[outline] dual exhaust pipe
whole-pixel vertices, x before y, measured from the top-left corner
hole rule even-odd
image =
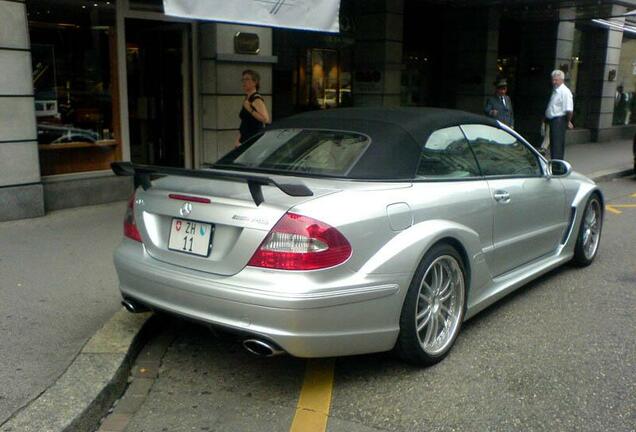
[[[271,357],[281,355],[285,353],[285,351],[269,341],[259,339],[252,338],[248,339],[245,339],[242,343],[244,349],[250,353],[258,357]],[[132,313],[140,313],[149,311],[149,308],[131,299],[123,299],[121,303],[126,309],[128,311]]]
[[[245,339],[242,344],[245,350],[258,357],[271,357],[281,355],[286,352],[272,343],[264,340],[258,339]]]
[[[121,303],[129,313],[138,313],[147,312],[151,309],[141,304],[129,299],[122,299]]]

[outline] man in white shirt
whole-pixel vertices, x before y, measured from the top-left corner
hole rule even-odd
[[[554,70],[551,74],[553,87],[553,91],[545,113],[545,117],[550,127],[550,150],[552,159],[564,159],[565,138],[566,130],[573,128],[572,120],[573,112],[573,97],[571,92],[564,84],[565,74],[560,70]]]

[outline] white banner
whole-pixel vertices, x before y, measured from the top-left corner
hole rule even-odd
[[[340,0],[163,0],[165,14],[178,17],[264,26],[301,29],[330,32],[339,32],[339,8]]]

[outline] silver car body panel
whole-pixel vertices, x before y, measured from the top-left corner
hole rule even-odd
[[[526,179],[451,181],[399,183],[301,179],[315,194],[311,197],[290,197],[271,187],[264,187],[265,202],[258,207],[252,202],[245,186],[228,182],[169,177],[155,183],[151,189],[137,192],[135,214],[144,243],[124,239],[114,255],[123,296],[135,299],[151,307],[271,340],[292,355],[303,357],[346,355],[390,350],[396,341],[402,304],[417,265],[430,247],[440,241],[452,241],[461,251],[470,277],[466,319],[518,287],[571,259],[576,238],[572,234],[561,244],[566,232],[577,233],[582,215],[578,210],[570,227],[570,208],[582,208],[596,185],[584,177],[572,172],[567,178],[546,177]],[[287,211],[308,215],[337,228],[350,242],[354,252],[348,261],[336,267],[314,271],[284,271],[248,267],[246,263],[275,223]],[[210,257],[196,257],[169,250],[165,247],[170,219],[179,216],[180,201],[166,198],[172,191],[211,198],[212,204],[194,204],[190,218],[216,224]],[[493,230],[499,212],[492,192],[503,187],[511,191],[511,201],[517,198],[518,190],[530,192],[519,210],[504,209],[509,220],[501,229],[513,231],[515,217],[527,222],[547,217],[546,224],[532,223],[511,242],[504,239],[505,233]],[[548,210],[537,201],[546,198],[536,185],[541,184],[554,192],[553,208]],[[505,248],[512,255],[510,263],[493,265]],[[515,252],[526,248],[536,249],[535,255]]]
[[[524,142],[538,158],[543,177],[487,178],[423,181],[367,181],[297,176],[273,176],[277,181],[302,183],[313,192],[313,196],[290,196],[273,186],[262,186],[263,202],[258,205],[245,184],[230,181],[170,176],[153,182],[148,190],[137,189],[134,213],[143,243],[124,238],[114,255],[122,295],[154,308],[272,341],[288,353],[302,358],[360,354],[390,350],[398,338],[401,309],[416,269],[429,249],[438,242],[449,242],[460,252],[466,272],[467,299],[465,319],[472,317],[513,290],[572,259],[585,206],[593,192],[604,198],[593,181],[573,171],[564,176],[551,176],[547,161],[510,128],[498,125]],[[247,263],[275,224],[287,211],[307,216],[333,226],[351,243],[352,253],[346,262],[330,268],[308,271],[287,271],[250,267]],[[172,218],[185,218],[215,225],[209,256],[192,256],[166,248]],[[169,197],[170,193],[208,199],[209,203],[192,202],[188,217],[179,212],[186,201]]]

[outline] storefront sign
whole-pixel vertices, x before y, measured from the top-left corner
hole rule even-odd
[[[258,54],[260,50],[260,44],[258,35],[254,33],[237,32],[234,37],[234,41],[235,53],[240,54]]]
[[[340,0],[195,0],[163,0],[165,14],[178,17],[275,27],[303,29],[330,32],[339,32],[339,16]]]

